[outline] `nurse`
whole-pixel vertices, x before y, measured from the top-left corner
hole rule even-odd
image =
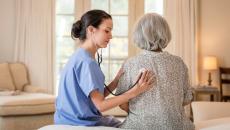
[[[73,125],[80,126],[106,126],[117,127],[122,123],[114,117],[110,116],[102,116],[101,112],[105,111],[125,103],[131,99],[146,91],[150,89],[154,81],[152,74],[147,70],[142,73],[142,75],[137,76],[137,80],[139,76],[141,78],[136,85],[132,88],[126,92],[118,96],[109,98],[104,98],[110,94],[104,87],[104,83],[105,79],[104,75],[95,59],[95,55],[99,48],[106,48],[112,36],[111,32],[113,27],[112,17],[104,11],[100,10],[90,10],[83,15],[80,20],[76,21],[73,25],[71,35],[73,39],[79,39],[81,43],[80,47],[79,47],[71,57],[68,62],[65,66],[61,74],[58,96],[56,102],[56,109],[54,119],[55,124]],[[120,77],[123,73],[121,69],[117,74],[113,81],[108,85],[108,89],[112,91],[116,88]]]

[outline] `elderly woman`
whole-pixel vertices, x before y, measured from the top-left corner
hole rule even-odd
[[[151,70],[155,73],[156,79],[154,86],[151,90],[144,93],[131,100],[127,103],[120,106],[123,110],[129,112],[127,117],[121,126],[121,128],[131,129],[146,130],[194,130],[194,126],[192,122],[186,117],[184,110],[184,105],[189,104],[192,99],[192,94],[188,74],[188,70],[185,64],[181,58],[173,55],[163,50],[168,44],[171,39],[171,33],[168,25],[165,19],[161,16],[154,13],[150,13],[143,16],[138,22],[134,31],[133,37],[134,43],[140,48],[144,50],[134,57],[127,60],[123,67],[125,72],[118,83],[118,87],[116,93],[118,94],[126,91],[131,88],[125,86],[129,86],[136,81],[135,77],[139,72],[139,70],[143,68]]]

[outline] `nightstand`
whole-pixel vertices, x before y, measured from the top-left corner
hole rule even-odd
[[[194,97],[194,101],[197,101],[198,97],[198,95],[202,94],[205,95],[210,95],[210,101],[220,101],[220,92],[216,87],[208,86],[199,86],[193,90]]]

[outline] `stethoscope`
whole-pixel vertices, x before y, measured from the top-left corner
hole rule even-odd
[[[98,62],[98,64],[101,69],[101,66],[100,66],[102,62],[102,50],[100,54],[98,53],[98,51],[97,51],[97,62]],[[107,85],[104,83],[105,89],[107,89],[109,91],[109,93],[111,93],[112,95],[117,96],[121,95],[121,94],[125,93],[126,91],[125,92],[121,92],[121,93],[115,94],[108,88],[108,85]],[[133,88],[139,81],[142,75],[142,72],[136,81],[133,85],[130,85],[129,89]],[[128,90],[127,91],[128,91]]]

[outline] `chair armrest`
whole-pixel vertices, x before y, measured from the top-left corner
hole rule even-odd
[[[32,86],[30,85],[26,85],[24,88],[25,93],[26,92],[33,93],[46,93],[46,90],[44,88]]]

